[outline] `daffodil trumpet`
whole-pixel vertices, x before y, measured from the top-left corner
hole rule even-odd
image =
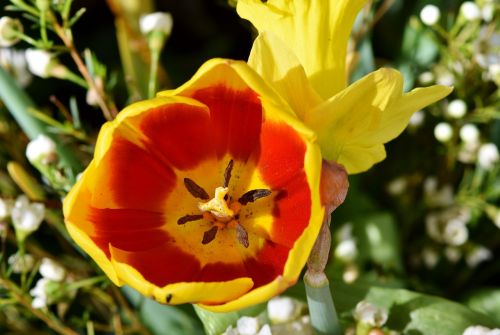
[[[67,228],[74,240],[94,259],[116,285],[128,284],[146,296],[167,304],[195,303],[208,310],[219,312],[232,311],[267,300],[296,283],[304,266],[308,262],[306,281],[311,286],[328,287],[324,270],[329,254],[329,220],[331,212],[344,200],[348,188],[347,175],[364,171],[385,158],[384,144],[397,136],[404,130],[412,113],[446,96],[452,89],[441,86],[434,86],[403,93],[402,76],[395,70],[381,69],[348,86],[345,65],[347,41],[353,21],[366,0],[287,1],[238,0],[239,15],[250,20],[259,31],[251,52],[248,62],[214,59],[202,65],[192,79],[177,89],[161,92],[154,98],[128,106],[112,121],[104,125],[99,135],[93,160],[64,201],[64,211]]]

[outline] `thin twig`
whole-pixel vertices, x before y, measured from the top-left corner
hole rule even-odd
[[[78,335],[78,333],[63,325],[46,314],[39,309],[33,308],[30,301],[26,298],[23,294],[19,293],[19,289],[16,285],[9,281],[4,279],[0,278],[0,284],[4,286],[14,297],[17,301],[27,309],[34,315],[45,323],[46,325],[59,334],[66,335]]]
[[[81,73],[88,85],[90,90],[94,90],[97,94],[97,100],[98,104],[102,110],[104,115],[107,120],[112,120],[117,116],[118,112],[114,103],[110,102],[106,103],[106,95],[103,89],[97,84],[90,74],[86,66],[75,47],[73,42],[67,35],[64,30],[62,26],[57,23],[53,24],[56,33],[60,38],[68,49],[80,73]]]

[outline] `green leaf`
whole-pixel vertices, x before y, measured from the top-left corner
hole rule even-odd
[[[201,330],[201,326],[195,318],[189,315],[186,311],[190,309],[190,306],[174,307],[172,306],[162,305],[150,299],[144,297],[132,288],[126,286],[122,288],[122,290],[132,304],[139,312],[140,317],[145,326],[150,330],[153,335],[176,334],[182,334],[191,335],[204,334]]]
[[[483,288],[475,291],[466,296],[464,303],[473,310],[480,312],[489,316],[498,324],[500,325],[500,289],[496,288]]]
[[[238,319],[243,316],[251,316],[255,317],[262,313],[266,308],[266,304],[260,304],[247,308],[246,308],[236,312],[222,313],[215,313],[208,311],[196,306],[194,308],[198,316],[202,322],[204,326],[205,331],[207,335],[217,335],[222,333],[230,326],[235,326]]]

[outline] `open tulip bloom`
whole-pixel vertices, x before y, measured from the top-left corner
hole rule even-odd
[[[446,96],[452,89],[441,86],[419,88],[407,93],[402,93],[402,76],[395,70],[381,68],[346,88],[346,49],[351,26],[365,0],[296,1],[282,0],[263,2],[256,0],[239,0],[237,9],[240,16],[251,21],[259,32],[248,62],[219,59],[210,60],[202,66],[192,79],[178,89],[160,92],[156,98],[136,103],[124,109],[115,120],[104,125],[99,135],[93,160],[63,203],[66,223],[71,236],[99,265],[115,284],[131,286],[147,296],[168,304],[195,303],[214,311],[231,311],[264,301],[278,294],[296,282],[316,240],[325,216],[331,215],[320,188],[323,161],[334,161],[344,166],[348,173],[361,173],[385,158],[384,144],[401,134],[414,112]]]

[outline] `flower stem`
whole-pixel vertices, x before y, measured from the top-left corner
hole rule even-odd
[[[158,50],[151,50],[151,55],[150,74],[148,86],[148,96],[149,98],[153,98],[155,96],[157,88],[158,68],[161,50],[162,49]]]
[[[312,325],[316,334],[322,334],[341,335],[341,329],[335,307],[333,301],[328,280],[323,285],[316,287],[310,284],[305,276],[305,285],[310,316]]]

